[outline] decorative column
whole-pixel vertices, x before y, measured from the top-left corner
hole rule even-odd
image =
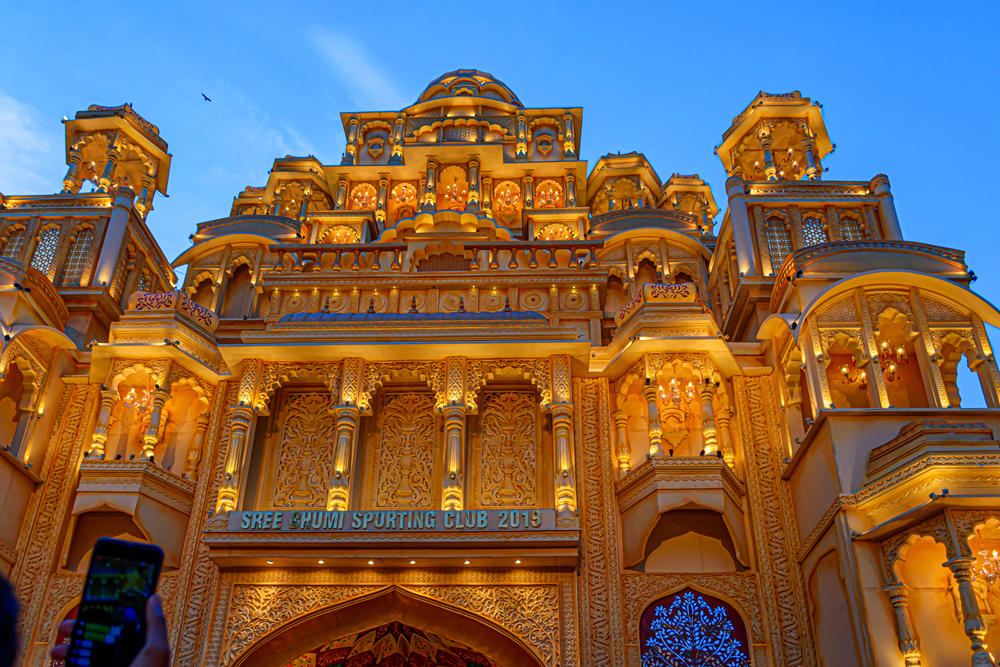
[[[103,459],[105,456],[105,445],[109,434],[108,430],[111,414],[115,404],[119,399],[119,392],[114,390],[104,389],[102,385],[102,390],[101,394],[102,398],[101,405],[96,425],[94,429],[92,444],[90,454],[95,457]]]
[[[534,208],[533,201],[534,179],[532,171],[525,171],[523,178],[523,203],[525,209],[529,209]]]
[[[771,149],[773,144],[771,135],[766,133],[759,136],[759,142],[760,148],[764,151],[765,169],[767,180],[777,180],[777,169],[774,163]]]
[[[63,182],[62,194],[71,194],[78,193],[83,181],[79,177],[79,171],[82,160],[82,153],[78,148],[74,148],[69,155],[69,164],[67,172]]]
[[[129,186],[122,186],[118,188],[114,205],[103,240],[95,274],[94,285],[111,287],[127,232],[128,219],[133,207],[135,192]]]
[[[717,434],[712,398],[717,388],[716,384],[712,383],[710,379],[706,378],[705,382],[699,385],[699,391],[702,409],[701,415],[702,423],[702,431],[704,447],[702,454],[706,456],[714,455],[718,449]]]
[[[376,221],[380,223],[384,226],[387,216],[387,204],[389,180],[389,174],[379,174],[379,186],[378,197],[376,205],[375,215]]]
[[[210,411],[207,406],[198,416],[195,423],[195,432],[191,447],[188,452],[186,476],[193,481],[197,481],[197,471],[203,449],[205,437],[209,423],[210,415]]]
[[[391,143],[392,141],[391,155],[388,161],[389,165],[402,164],[403,160],[403,150],[405,115],[401,113],[395,117]]]
[[[879,200],[878,211],[882,226],[885,240],[903,241],[901,229],[890,188],[889,179],[883,174],[878,174],[871,182],[871,191]]]
[[[426,179],[424,183],[424,188],[420,210],[425,211],[432,211],[436,210],[436,194],[438,171],[440,164],[439,160],[433,156],[427,157],[426,175]]]
[[[733,176],[727,180],[726,185],[729,202],[730,220],[734,240],[736,248],[738,269],[741,274],[747,276],[756,274],[754,248],[749,219],[747,212],[746,202],[743,197],[745,193],[743,179],[737,176]]]
[[[572,426],[573,416],[573,403],[554,403],[550,405],[552,413],[552,423],[555,445],[556,465],[555,502],[557,511],[560,516],[567,516],[573,514],[577,509],[577,501],[573,460]]]
[[[564,158],[569,158],[576,157],[576,151],[574,133],[574,121],[572,113],[568,110],[563,113],[563,152]]]
[[[162,410],[165,403],[170,397],[168,393],[162,390],[157,386],[155,390],[152,394],[152,406],[148,428],[144,434],[143,441],[142,456],[148,460],[153,460],[155,446],[159,441],[159,431],[162,414]]]
[[[348,178],[347,174],[341,174],[338,181],[337,191],[335,201],[335,210],[344,210],[346,207],[347,196]]]
[[[347,141],[344,158],[342,160],[342,165],[353,165],[357,163],[357,146],[359,134],[360,120],[357,116],[350,116],[347,135]]]
[[[464,436],[466,416],[466,405],[454,403],[444,408],[445,450],[445,476],[443,494],[443,510],[463,510],[463,504]]]
[[[732,436],[730,428],[730,422],[732,415],[732,409],[723,409],[716,417],[716,421],[719,439],[723,455],[723,460],[730,469],[735,469],[735,454],[732,441]]]
[[[135,206],[141,217],[145,218],[151,208],[150,201],[152,198],[153,190],[155,183],[155,176],[150,174],[143,174],[141,181],[141,189],[136,201]]]
[[[229,512],[235,510],[239,493],[240,479],[251,420],[254,414],[250,407],[242,404],[229,407],[231,419],[230,439],[223,481],[219,491],[216,509],[216,513]]]
[[[112,146],[110,146],[107,152],[107,161],[99,180],[99,191],[106,193],[110,192],[112,181],[117,163],[121,156],[119,148],[116,144],[117,142],[117,137]]]
[[[577,206],[576,177],[575,171],[570,169],[565,172],[565,204],[567,208],[573,208]]]
[[[658,393],[658,387],[647,378],[641,392],[647,403],[648,413],[649,457],[661,459],[665,457],[662,445],[662,429],[659,420],[659,416],[656,401]]]
[[[522,161],[527,159],[527,142],[526,115],[524,111],[518,111],[516,119],[516,144],[515,161]]]
[[[493,178],[491,174],[484,174],[482,176],[482,189],[481,193],[482,209],[485,213],[486,217],[492,219],[493,215],[492,206]]]
[[[619,464],[619,476],[624,477],[630,470],[631,449],[628,440],[627,430],[628,414],[623,410],[619,410],[613,414],[617,435],[617,457]]]
[[[903,583],[895,583],[884,590],[889,596],[894,611],[898,646],[903,657],[905,667],[921,667],[921,654],[918,640],[915,634],[908,609],[907,593]]]
[[[347,404],[331,408],[329,413],[337,419],[337,436],[334,453],[334,470],[328,493],[327,510],[345,511],[348,507],[350,488],[350,462],[354,436],[360,416],[360,409],[353,405]]]
[[[297,217],[298,220],[304,223],[307,219],[308,213],[308,207],[311,202],[311,192],[307,191],[303,194],[301,205]]]
[[[282,193],[278,187],[276,187],[273,195],[272,202],[272,207],[270,213],[273,215],[282,215],[283,199]]]
[[[970,641],[973,654],[972,659],[972,667],[993,667],[995,663],[987,650],[985,639],[987,629],[981,614],[972,583],[972,569],[975,559],[970,557],[956,557],[944,563],[952,572],[954,578],[958,585],[965,632]]]
[[[467,210],[480,210],[480,167],[481,163],[478,156],[474,156],[469,159],[468,166],[468,183]]]
[[[821,176],[822,172],[817,163],[817,159],[815,155],[815,135],[811,135],[802,140],[802,145],[805,156],[806,164],[806,172],[808,180],[821,180]]]

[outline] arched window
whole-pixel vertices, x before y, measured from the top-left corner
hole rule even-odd
[[[55,259],[60,234],[58,226],[50,226],[41,233],[33,253],[30,265],[46,275]]]
[[[851,217],[842,217],[840,220],[841,235],[844,240],[849,241],[863,240],[869,238],[867,231],[857,220]]]
[[[91,254],[94,243],[94,234],[92,229],[88,227],[80,230],[70,247],[67,257],[60,285],[64,287],[74,287],[80,285],[85,273],[89,273],[92,264]]]
[[[766,239],[771,259],[771,263],[774,271],[776,271],[790,254],[792,250],[789,232],[786,224],[784,220],[776,216],[771,216],[766,219],[765,227]]]
[[[4,256],[20,260],[22,259],[27,243],[27,232],[23,227],[19,227],[10,232],[0,254]]]
[[[750,667],[748,639],[744,623],[732,605],[689,589],[660,599],[645,609],[640,621],[640,651],[642,667]]]

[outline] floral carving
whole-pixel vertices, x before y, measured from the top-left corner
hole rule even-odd
[[[536,413],[533,396],[526,392],[490,392],[485,394],[481,430],[480,459],[477,464],[480,476],[480,500],[482,505],[488,507],[521,506],[533,506],[537,504],[536,464]]]
[[[275,482],[274,507],[317,507],[325,505],[328,487],[333,471],[333,448],[329,446],[336,436],[336,424],[334,418],[327,413],[331,401],[328,395],[319,393],[290,394],[286,404],[287,415],[278,452],[278,463]]]
[[[751,667],[745,646],[734,636],[735,628],[724,607],[710,605],[703,596],[691,591],[686,591],[671,601],[670,606],[658,605],[654,611],[655,615],[650,625],[651,635],[643,640],[641,667]]]
[[[434,401],[429,395],[417,393],[392,394],[386,398],[381,417],[378,459],[378,489],[376,503],[377,507],[431,507],[431,483],[433,472],[434,437],[435,433],[433,413]]]

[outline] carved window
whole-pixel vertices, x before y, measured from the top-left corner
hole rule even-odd
[[[768,247],[771,259],[772,266],[775,271],[791,253],[791,241],[789,231],[784,220],[777,217],[769,217],[766,221],[765,228]]]
[[[61,286],[66,287],[80,286],[82,280],[85,274],[88,274],[92,266],[92,259],[91,255],[94,244],[94,234],[92,228],[85,228],[79,231],[68,252],[61,282]]]
[[[40,234],[31,261],[31,267],[38,269],[41,273],[47,274],[55,259],[60,233],[58,227],[50,226]]]
[[[538,444],[536,403],[534,394],[527,392],[507,391],[503,392],[488,392],[484,394],[484,406],[480,423],[481,437],[476,471],[480,477],[480,503],[482,507],[538,506]]]
[[[336,420],[328,413],[330,398],[328,393],[293,393],[288,395],[285,405],[285,421],[280,433],[280,441],[274,451],[273,470],[273,504],[274,508],[325,507],[333,469],[333,455],[336,436]]]
[[[841,217],[840,222],[841,235],[844,241],[852,241],[861,240],[869,238],[867,232],[859,223],[856,219],[849,217]]]
[[[688,589],[659,600],[645,609],[640,622],[640,650],[642,667],[750,667],[748,641],[745,626],[735,609],[729,604]]]
[[[0,255],[20,260],[23,259],[23,255],[27,244],[27,231],[23,228],[17,228],[11,231],[4,245]]]
[[[378,482],[374,491],[375,499],[374,506],[382,508],[409,507],[430,507],[434,505],[432,491],[437,486],[433,484],[435,442],[434,401],[432,395],[421,393],[388,394],[383,405],[379,421],[379,435],[377,461]]]
[[[822,220],[814,216],[806,216],[802,221],[804,241],[806,246],[810,246],[828,243],[826,231]]]

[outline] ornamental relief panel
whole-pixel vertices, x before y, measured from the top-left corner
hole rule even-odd
[[[373,489],[375,507],[385,508],[408,507],[432,507],[432,484],[434,473],[434,458],[437,451],[433,396],[426,393],[398,393],[387,395],[380,414],[377,460],[377,483]]]
[[[479,477],[475,486],[478,490],[480,507],[538,506],[538,417],[534,393],[519,391],[484,392],[484,407],[481,415],[479,441],[474,462],[474,475]]]
[[[288,395],[284,408],[284,421],[278,446],[274,450],[273,506],[277,508],[322,507],[326,505],[328,487],[333,471],[333,443],[336,436],[336,421],[328,412],[330,397],[325,393],[294,393]]]

